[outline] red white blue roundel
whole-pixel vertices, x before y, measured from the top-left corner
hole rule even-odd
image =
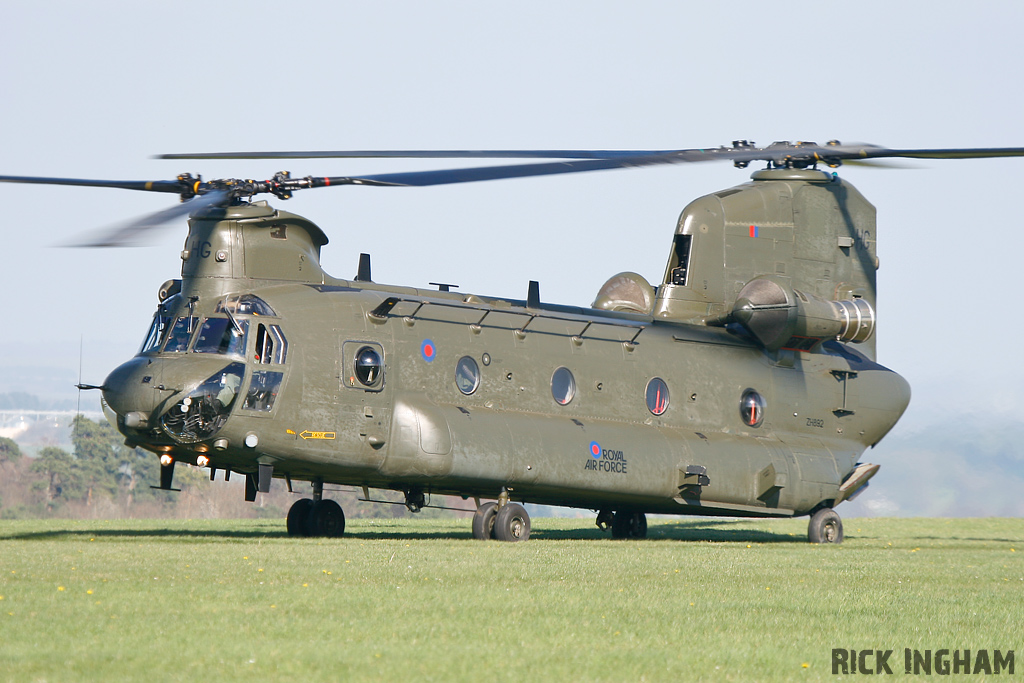
[[[599,443],[593,440],[589,445],[590,453],[594,459],[600,459],[602,451]]]
[[[433,361],[436,356],[436,349],[432,340],[428,339],[424,339],[421,345],[421,354],[425,361],[429,363]]]

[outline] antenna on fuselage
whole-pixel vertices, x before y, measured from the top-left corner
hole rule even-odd
[[[370,255],[366,253],[361,253],[359,257],[359,262],[357,274],[354,281],[367,282],[371,282],[371,264]]]
[[[539,290],[539,281],[529,281],[527,301],[527,308],[540,308],[541,304]]]

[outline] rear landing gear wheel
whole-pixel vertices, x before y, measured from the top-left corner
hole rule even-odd
[[[288,511],[286,525],[289,536],[307,536],[307,521],[314,504],[313,499],[303,498],[295,502]]]
[[[838,514],[829,508],[822,508],[811,516],[808,529],[808,535],[810,543],[829,543],[838,544],[842,542],[844,537],[842,521]]]
[[[614,513],[611,527],[612,529],[612,537],[615,539],[641,539],[646,537],[647,531],[647,523],[645,514],[632,512],[618,511]]]
[[[494,531],[494,526],[498,508],[497,503],[489,502],[480,506],[474,514],[472,523],[473,535],[476,540],[487,540],[495,538]]]
[[[337,538],[344,534],[345,526],[345,517],[342,509],[336,501],[328,499],[323,499],[314,503],[307,520],[307,527],[308,535],[313,536]]]
[[[529,538],[531,527],[529,515],[523,506],[517,503],[508,503],[497,511],[494,521],[493,530],[494,536],[497,540],[513,542],[525,541]]]

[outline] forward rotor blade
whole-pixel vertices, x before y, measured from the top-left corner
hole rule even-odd
[[[225,205],[230,202],[230,195],[227,191],[216,190],[163,210],[144,216],[115,228],[97,231],[93,237],[81,242],[64,245],[71,247],[115,247],[138,246],[146,242],[152,230],[159,228],[180,217],[210,206]]]
[[[144,191],[173,193],[177,194],[182,191],[181,183],[177,181],[125,181],[70,178],[58,178],[27,176],[13,176],[1,175],[0,182],[27,184],[64,185],[73,186],[114,188]]]
[[[1017,157],[1024,156],[1024,148],[975,148],[953,149],[904,149],[900,150],[880,148],[875,148],[867,153],[867,158],[877,158],[896,157],[926,159],[963,159],[1009,157]]]
[[[849,159],[843,161],[843,166],[849,166],[888,170],[918,170],[924,167],[920,164],[916,164],[897,161],[892,158],[873,158],[869,159]]]

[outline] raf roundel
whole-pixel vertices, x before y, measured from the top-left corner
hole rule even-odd
[[[599,459],[602,453],[601,448],[599,443],[595,441],[592,441],[589,447],[590,453],[594,459]]]
[[[436,349],[432,340],[428,339],[424,339],[421,345],[421,354],[425,361],[429,363],[433,361],[436,356]]]

